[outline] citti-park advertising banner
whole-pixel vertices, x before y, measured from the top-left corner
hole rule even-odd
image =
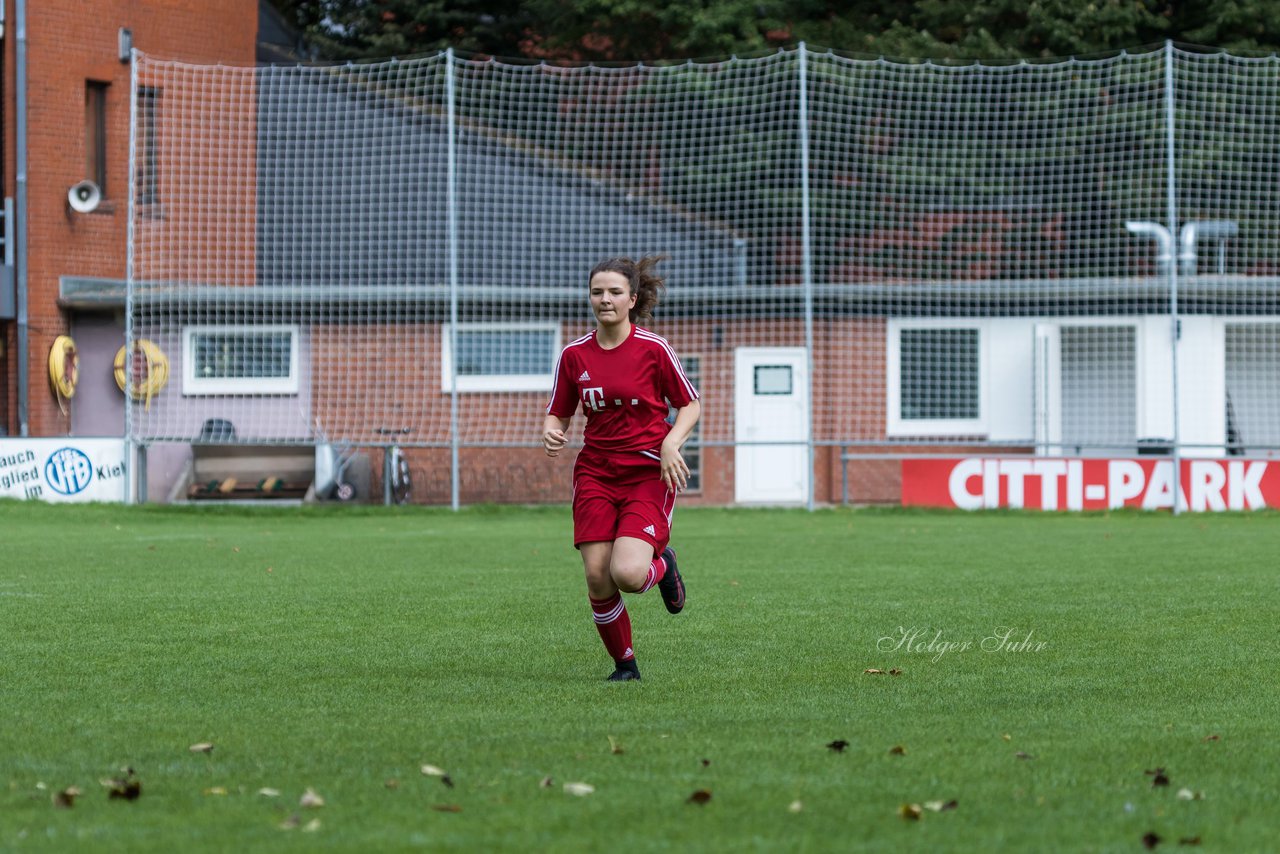
[[[974,509],[1019,508],[1047,510],[1102,510],[1126,507],[1150,510],[1173,509],[1175,483],[1172,459],[1040,458],[996,458],[972,457],[948,459],[906,459],[902,468],[902,505],[911,506]],[[1190,511],[1254,510],[1280,507],[1280,460],[1226,459],[1180,459],[1177,506]]]
[[[123,501],[126,493],[126,448],[123,439],[99,438],[0,438],[0,498],[36,499],[51,502]]]

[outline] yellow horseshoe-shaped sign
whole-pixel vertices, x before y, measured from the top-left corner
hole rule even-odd
[[[128,390],[134,400],[143,401],[148,409],[150,401],[166,385],[169,375],[169,362],[164,353],[151,340],[139,339],[131,346],[121,346],[114,359],[114,374],[117,384],[122,391]]]
[[[67,414],[65,401],[73,398],[78,380],[79,358],[74,340],[68,335],[59,335],[54,340],[49,355],[49,376],[51,388],[57,398],[59,407],[63,414]]]

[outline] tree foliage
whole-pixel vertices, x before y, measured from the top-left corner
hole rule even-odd
[[[1094,54],[1171,40],[1247,52],[1280,49],[1280,0],[916,0],[795,0],[403,0],[271,0],[329,59],[374,58],[429,52],[451,47],[464,52],[513,58],[614,61],[716,57],[771,49],[801,40],[845,52],[902,57],[1006,59]]]

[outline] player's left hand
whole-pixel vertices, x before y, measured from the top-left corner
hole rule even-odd
[[[679,493],[686,489],[690,470],[678,448],[669,446],[665,442],[661,449],[661,479],[668,489]]]

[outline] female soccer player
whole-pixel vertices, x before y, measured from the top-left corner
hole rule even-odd
[[[570,419],[579,405],[586,418],[584,445],[573,470],[574,543],[583,560],[590,603],[601,639],[617,666],[609,681],[640,680],[632,645],[631,623],[619,591],[642,593],[657,585],[667,610],[674,615],[684,608],[685,589],[669,539],[676,494],[686,488],[689,469],[680,452],[700,416],[699,396],[667,341],[635,324],[649,319],[665,285],[653,270],[661,257],[646,257],[637,262],[623,257],[597,263],[589,278],[589,299],[598,325],[594,331],[568,344],[560,354],[541,438],[547,455],[555,458],[564,448]],[[678,410],[673,426],[667,423],[668,402]]]

